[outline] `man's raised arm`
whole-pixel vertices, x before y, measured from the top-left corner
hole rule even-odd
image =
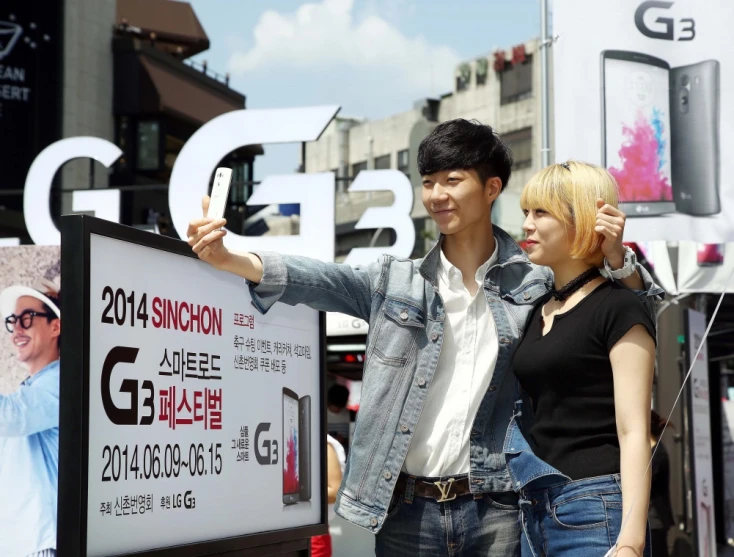
[[[383,262],[378,262],[365,266],[354,266],[325,262],[307,257],[286,255],[270,252],[246,253],[242,254],[229,251],[224,245],[226,219],[199,218],[190,222],[187,232],[188,242],[199,258],[216,268],[244,278],[247,282],[255,305],[260,312],[265,313],[278,301],[290,305],[304,304],[314,309],[344,313],[369,321],[372,298],[383,274]],[[208,195],[202,202],[203,215],[207,214],[209,199]]]

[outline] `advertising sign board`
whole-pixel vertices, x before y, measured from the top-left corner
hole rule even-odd
[[[691,241],[712,244],[734,241],[734,213],[724,210],[734,199],[734,159],[728,156],[733,144],[734,104],[730,101],[734,82],[734,55],[729,47],[731,3],[726,0],[674,0],[619,0],[612,2],[591,2],[584,0],[553,0],[553,35],[559,38],[553,45],[553,85],[556,162],[575,159],[603,165],[619,183],[621,208],[629,218],[624,229],[626,241]]]
[[[302,306],[277,305],[264,317],[253,308],[245,281],[217,271],[196,258],[186,243],[87,216],[62,216],[62,279],[68,286],[63,295],[68,307],[62,344],[59,488],[59,554],[104,557],[115,555],[203,555],[307,537],[325,532],[326,505],[324,491],[325,424],[323,359],[325,323],[323,314]]]

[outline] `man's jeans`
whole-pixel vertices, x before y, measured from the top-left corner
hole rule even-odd
[[[376,537],[376,557],[519,557],[521,533],[519,521],[519,507],[516,493],[498,494],[465,495],[450,501],[440,503],[430,498],[414,497],[409,504],[400,493],[394,497],[385,524]]]

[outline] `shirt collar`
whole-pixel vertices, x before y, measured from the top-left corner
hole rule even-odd
[[[442,249],[439,249],[440,255],[438,273],[439,279],[449,286],[454,275],[460,282],[463,282],[462,272],[447,259]],[[499,243],[495,236],[495,247],[493,253],[487,261],[477,269],[475,276],[475,280],[481,285],[484,281],[488,269],[498,261]]]
[[[28,377],[21,383],[25,385],[30,385],[46,372],[54,368],[58,368],[60,364],[60,360],[56,359],[58,360],[53,361],[48,364],[37,373],[34,375]]]
[[[530,264],[528,257],[513,238],[499,226],[492,224],[493,233],[496,243],[496,260],[492,262],[492,266],[496,264],[503,267],[510,264],[517,263],[521,263]],[[421,261],[419,268],[420,273],[432,286],[437,286],[438,277],[438,273],[440,265],[440,255],[444,239],[444,235],[440,234],[437,240],[429,251]]]

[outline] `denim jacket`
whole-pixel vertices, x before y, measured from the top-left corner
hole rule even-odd
[[[436,369],[444,338],[445,310],[439,291],[437,278],[442,237],[423,259],[413,260],[384,255],[377,262],[364,266],[329,263],[299,256],[290,256],[267,252],[254,252],[263,262],[263,278],[259,284],[248,283],[254,305],[263,315],[277,302],[293,305],[301,303],[321,311],[339,312],[363,319],[369,323],[360,408],[344,478],[337,497],[335,511],[346,520],[376,533],[383,525],[393,492]],[[554,286],[550,269],[532,264],[516,242],[504,231],[494,225],[494,233],[498,246],[498,261],[487,270],[483,286],[484,294],[495,321],[499,343],[499,354],[491,381],[474,421],[470,437],[470,484],[472,492],[512,491],[512,487],[503,452],[505,434],[513,414],[515,387],[514,375],[508,373],[513,355],[534,305]],[[654,299],[664,292],[638,264],[647,291],[637,293],[654,312]]]

